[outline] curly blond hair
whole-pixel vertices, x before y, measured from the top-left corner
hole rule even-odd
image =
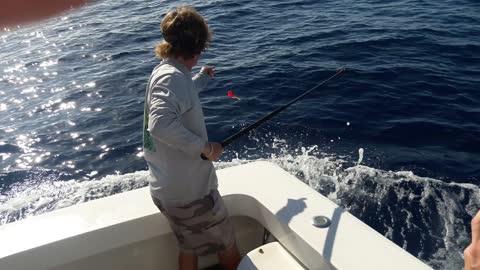
[[[211,42],[211,32],[207,23],[203,18],[193,7],[185,6],[179,6],[174,10],[169,12],[162,21],[161,25],[161,29],[164,40],[157,44],[156,49],[156,55],[163,59],[171,57],[182,57],[186,59],[190,59],[208,48]]]

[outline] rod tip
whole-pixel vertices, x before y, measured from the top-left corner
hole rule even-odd
[[[338,73],[345,71],[345,68],[339,68],[335,71]]]

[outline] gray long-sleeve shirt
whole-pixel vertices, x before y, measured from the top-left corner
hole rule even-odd
[[[208,194],[213,189],[217,188],[217,177],[212,162],[200,159],[200,155],[208,139],[203,113],[198,94],[208,84],[209,76],[205,73],[200,73],[192,78],[191,72],[182,64],[173,59],[165,59],[153,71],[147,86],[145,101],[144,126],[144,156],[149,168],[150,173],[149,182],[152,195],[164,202],[177,203],[186,203],[200,198]]]

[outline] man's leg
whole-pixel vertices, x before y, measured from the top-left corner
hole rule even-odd
[[[179,265],[179,270],[197,270],[198,264],[198,258],[196,255],[182,252],[180,250],[178,259]]]
[[[236,245],[237,244],[233,244],[233,245],[224,251],[220,252],[217,254],[220,264],[227,270],[236,270],[240,262],[241,258],[240,254]]]

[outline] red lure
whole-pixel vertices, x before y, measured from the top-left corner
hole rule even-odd
[[[240,100],[240,98],[236,97],[233,92],[234,91],[228,90],[227,94],[230,98],[234,98],[238,100]]]

